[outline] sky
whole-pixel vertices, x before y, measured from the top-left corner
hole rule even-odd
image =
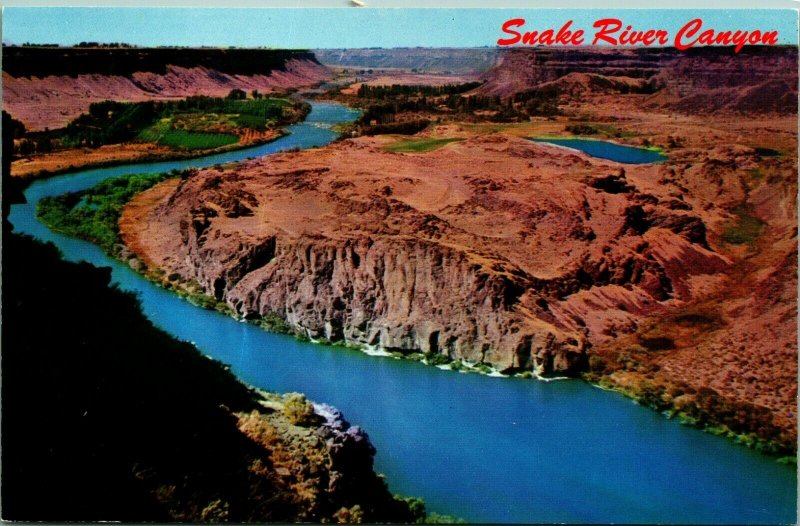
[[[4,7],[3,12],[3,42],[16,44],[29,43],[71,45],[82,41],[121,42],[142,46],[187,46],[301,48],[428,47],[470,47],[495,46],[501,32],[502,23],[511,18],[525,18],[527,31],[561,27],[566,21],[572,19],[574,29],[584,28],[591,35],[593,22],[600,18],[618,18],[635,29],[665,29],[672,35],[691,19],[702,18],[704,27],[719,30],[778,30],[779,44],[798,44],[798,22],[796,10],[697,10],[531,9],[519,8],[497,9],[413,9],[227,8],[13,7]]]

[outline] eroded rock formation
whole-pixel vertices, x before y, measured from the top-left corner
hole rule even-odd
[[[658,182],[666,168],[652,165],[627,169],[555,147],[503,135],[470,138],[424,155],[391,154],[381,149],[386,138],[359,138],[320,150],[284,154],[246,164],[234,170],[207,169],[144,193],[130,204],[121,222],[123,238],[148,264],[192,280],[246,318],[278,316],[307,337],[370,345],[403,352],[420,351],[491,365],[501,370],[530,370],[546,373],[571,373],[585,366],[586,350],[592,341],[665,306],[690,300],[703,278],[724,272],[731,262],[708,247],[704,221],[687,206],[678,206]],[[580,294],[606,297],[614,308],[574,301]]]
[[[724,112],[789,115],[797,112],[797,49],[790,47],[759,47],[747,46],[738,55],[730,48],[697,48],[687,52],[669,48],[647,49],[512,49],[504,51],[495,67],[483,73],[484,85],[477,90],[479,94],[505,97],[533,90],[555,92],[564,100],[584,100],[587,95],[640,93],[646,95],[646,104],[649,108],[690,114]]]

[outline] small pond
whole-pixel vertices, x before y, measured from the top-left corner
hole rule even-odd
[[[644,164],[664,161],[668,158],[658,151],[649,149],[626,146],[606,141],[592,139],[570,138],[560,139],[556,138],[552,139],[531,139],[535,142],[542,142],[581,151],[593,157],[629,164]]]

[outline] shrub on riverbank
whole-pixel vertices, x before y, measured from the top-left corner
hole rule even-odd
[[[796,454],[796,442],[790,434],[774,423],[772,413],[766,408],[727,398],[711,388],[694,389],[687,384],[673,382],[668,384],[655,378],[653,372],[637,365],[638,360],[626,352],[620,352],[615,362],[596,357],[590,360],[590,370],[582,374],[585,380],[607,389],[613,389],[645,406],[665,414],[670,418],[677,418],[681,423],[702,429],[712,434],[726,437],[757,451],[776,456]],[[629,349],[635,355],[636,349]]]
[[[319,419],[315,414],[313,405],[307,400],[305,396],[299,393],[290,393],[285,396],[284,402],[283,413],[293,425],[306,426],[317,423]]]
[[[134,174],[106,180],[86,191],[42,198],[37,205],[37,218],[50,228],[59,232],[96,243],[107,253],[112,254],[115,246],[120,243],[118,221],[124,205],[135,195],[172,176],[179,176],[178,172],[164,174]]]

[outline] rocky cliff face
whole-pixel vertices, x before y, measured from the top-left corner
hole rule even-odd
[[[213,275],[200,276],[201,282],[245,316],[277,313],[294,328],[310,338],[364,344],[392,351],[434,353],[502,367],[537,368],[567,372],[579,365],[583,349],[579,343],[554,327],[533,333],[514,309],[523,291],[521,280],[486,270],[459,251],[427,241],[354,239],[343,242],[324,238],[304,237],[292,241],[269,238],[265,244],[275,248],[268,265],[249,267],[250,256],[257,248],[249,246],[239,258],[239,263]],[[197,247],[197,263],[219,256]]]
[[[225,96],[233,89],[266,92],[314,85],[329,78],[331,72],[319,63],[312,53],[302,51],[195,49],[125,49],[29,48],[6,47],[3,51],[3,108],[15,118],[23,122],[29,130],[55,129],[63,126],[87,110],[91,103],[105,100],[134,101],[188,97],[192,95]]]
[[[555,91],[565,98],[585,102],[593,95],[639,93],[648,107],[689,113],[733,112],[793,114],[797,112],[797,49],[789,47],[754,47],[750,46],[735,55],[732,48],[699,48],[684,52],[673,49],[511,49],[501,53],[499,63],[482,75],[486,83],[477,91],[482,94],[506,97],[517,93],[535,90]]]
[[[497,65],[483,74],[483,78],[487,83],[479,89],[481,94],[505,97],[518,93],[532,90],[541,84],[552,82],[572,74],[601,75],[605,77],[643,81],[658,73],[662,67],[675,59],[674,53],[667,53],[662,50],[644,53],[635,50],[613,49],[571,49],[544,48],[540,49],[509,49],[502,52]]]
[[[391,495],[381,477],[375,473],[373,464],[376,451],[366,432],[357,426],[352,426],[336,408],[323,404],[313,404],[297,393],[281,396],[261,392],[259,400],[261,408],[237,414],[237,426],[242,433],[269,453],[269,457],[260,459],[252,464],[252,471],[270,473],[276,480],[276,486],[293,497],[296,513],[292,520],[296,522],[324,522],[340,520],[345,516],[355,515],[369,522],[395,521],[412,522],[416,519],[404,501]]]
[[[704,222],[655,184],[661,167],[651,166],[620,172],[618,167],[553,147],[505,136],[472,138],[423,156],[386,153],[381,147],[385,138],[360,138],[320,150],[275,156],[228,171],[206,170],[143,194],[128,206],[121,222],[122,237],[147,263],[192,280],[247,319],[276,316],[307,337],[375,346],[400,352],[421,351],[494,366],[501,370],[571,374],[585,365],[590,329],[594,340],[616,325],[692,297],[698,276],[720,273],[729,262],[707,248]],[[593,317],[598,308],[573,303],[581,293],[598,295],[613,303],[616,316]],[[675,257],[692,258],[692,270],[681,268]]]

